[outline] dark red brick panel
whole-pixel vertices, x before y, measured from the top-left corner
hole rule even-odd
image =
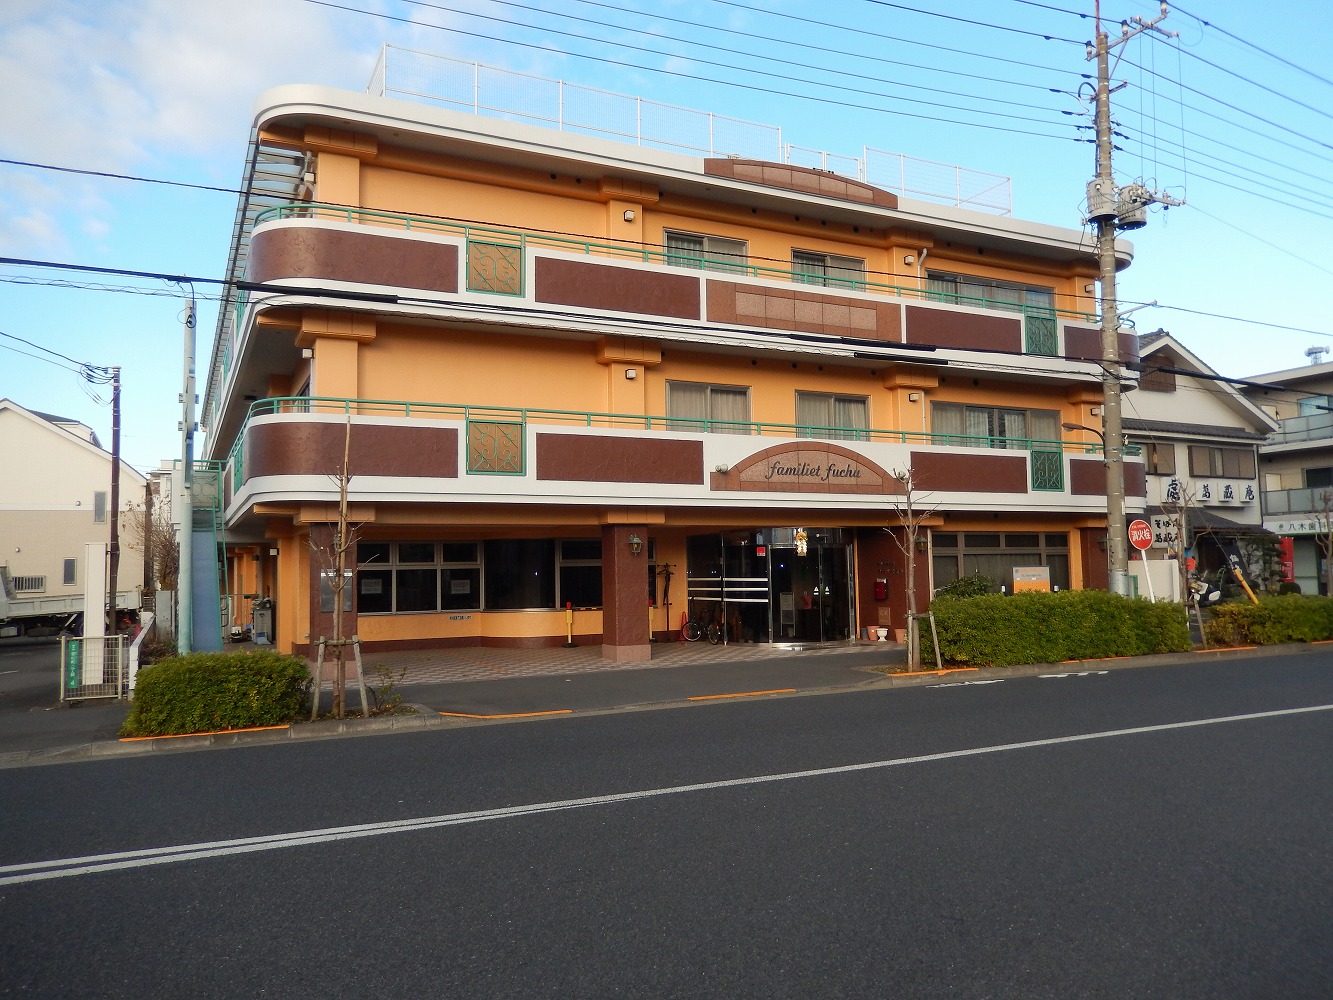
[[[1027,459],[1025,453],[984,456],[973,454],[952,454],[936,452],[912,452],[911,467],[918,490],[929,492],[947,491],[1005,493],[1020,494],[1029,492]]]
[[[1019,316],[983,315],[921,306],[907,305],[906,310],[906,340],[911,343],[943,347],[1021,353],[1023,349],[1022,325]]]
[[[348,465],[352,475],[454,478],[458,475],[458,431],[452,427],[353,424]],[[337,475],[341,468],[344,450],[345,424],[293,420],[253,425],[248,431],[246,445],[246,478],[281,475]]]
[[[536,436],[536,479],[555,480],[587,482],[642,483],[696,485],[704,484],[703,446],[701,441],[609,437],[538,432]]]
[[[534,295],[538,302],[619,312],[665,316],[684,319],[699,319],[701,312],[701,280],[697,275],[635,269],[604,263],[537,257],[535,261]]]
[[[314,278],[448,292],[458,292],[458,248],[454,245],[377,234],[372,230],[357,232],[311,226],[293,226],[261,230],[252,236],[247,269],[249,280],[261,282],[300,278]]]

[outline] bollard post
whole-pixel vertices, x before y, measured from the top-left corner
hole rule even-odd
[[[563,648],[575,648],[575,644],[573,640],[573,615],[572,602],[566,602],[565,609],[565,613],[567,629],[567,640]]]

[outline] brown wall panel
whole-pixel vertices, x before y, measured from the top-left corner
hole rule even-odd
[[[911,456],[911,468],[915,476],[917,488],[927,492],[944,491],[1011,493],[1025,493],[1029,492],[1027,462],[1025,455],[1009,455],[981,456],[973,454],[951,454],[935,452],[913,452]]]
[[[287,227],[259,231],[252,237],[246,272],[250,280],[260,282],[299,278],[314,278],[451,292],[458,291],[458,247],[424,240],[398,238],[377,234],[313,227]]]
[[[1064,325],[1065,357],[1076,360],[1099,361],[1102,357],[1100,329],[1091,327]],[[1138,341],[1136,335],[1122,333],[1117,336],[1119,354],[1121,362],[1130,363],[1138,361]]]
[[[458,431],[450,427],[352,424],[348,465],[352,475],[396,476],[455,478],[458,473]],[[280,423],[255,424],[247,433],[245,462],[246,478],[280,475],[336,475],[342,466],[345,424],[293,420]]]
[[[1104,496],[1106,492],[1106,467],[1102,460],[1089,460],[1071,459],[1069,463],[1069,493],[1075,496]]]
[[[908,304],[906,308],[906,340],[910,343],[979,350],[991,350],[1018,353],[1023,351],[1022,320],[1016,316],[971,314]]]
[[[707,318],[712,322],[816,333],[834,336],[863,338],[869,341],[899,343],[902,339],[901,306],[895,302],[881,302],[832,294],[823,294],[793,289],[780,289],[709,279],[707,283]]]
[[[658,439],[634,439],[538,432],[536,436],[536,479],[541,480],[562,480],[584,482],[645,483],[699,485],[704,483],[702,442]]]
[[[610,264],[537,257],[534,264],[535,278],[535,297],[538,302],[613,311],[691,319],[700,319],[700,278],[694,275],[633,269]]]

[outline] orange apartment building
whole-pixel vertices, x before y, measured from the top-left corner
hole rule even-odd
[[[910,470],[928,528],[914,548],[920,606],[945,582],[977,571],[1006,582],[1013,567],[1044,565],[1058,588],[1105,587],[1105,470],[1094,435],[1064,440],[1063,423],[1096,424],[1101,394],[1094,258],[1084,232],[913,200],[826,171],[729,157],[697,157],[351,92],[296,85],[267,93],[259,103],[229,264],[240,289],[223,308],[204,400],[205,457],[225,464],[224,518],[231,589],[273,597],[277,647],[300,652],[331,631],[328,553],[346,445],[350,518],[357,530],[347,630],[369,647],[564,644],[570,612],[574,641],[625,662],[649,658],[651,641],[675,639],[684,615],[725,621],[729,641],[828,641],[905,624],[900,473]],[[1131,511],[1143,509],[1144,468],[1132,457],[1126,468]]]

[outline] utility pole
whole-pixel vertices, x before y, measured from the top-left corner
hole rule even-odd
[[[120,452],[121,395],[120,366],[111,367],[112,379],[112,450],[110,496],[110,536],[108,552],[108,591],[107,610],[109,634],[113,636],[117,635],[117,596],[120,547],[119,537],[121,460]]]
[[[1109,588],[1112,593],[1129,596],[1128,550],[1125,514],[1124,451],[1121,398],[1121,364],[1118,337],[1121,314],[1117,311],[1115,241],[1117,229],[1133,230],[1146,225],[1146,209],[1151,202],[1178,206],[1181,202],[1137,184],[1116,188],[1112,167],[1113,144],[1110,111],[1110,94],[1124,85],[1110,87],[1109,53],[1143,31],[1153,30],[1165,35],[1171,34],[1156,26],[1168,15],[1167,3],[1162,2],[1160,16],[1149,23],[1134,17],[1135,28],[1123,21],[1121,37],[1111,43],[1103,29],[1100,14],[1100,0],[1095,0],[1095,42],[1088,43],[1087,59],[1097,61],[1097,82],[1095,100],[1096,148],[1096,176],[1087,185],[1088,221],[1096,224],[1100,290],[1101,360],[1103,388],[1102,428],[1106,475]]]
[[[195,364],[196,334],[195,303],[192,296],[187,302],[184,320],[184,381],[181,401],[183,405],[181,427],[182,434],[181,499],[180,511],[179,566],[177,586],[177,650],[182,656],[193,652],[192,615],[192,548],[193,514],[192,492],[193,478],[193,443],[195,424]]]

